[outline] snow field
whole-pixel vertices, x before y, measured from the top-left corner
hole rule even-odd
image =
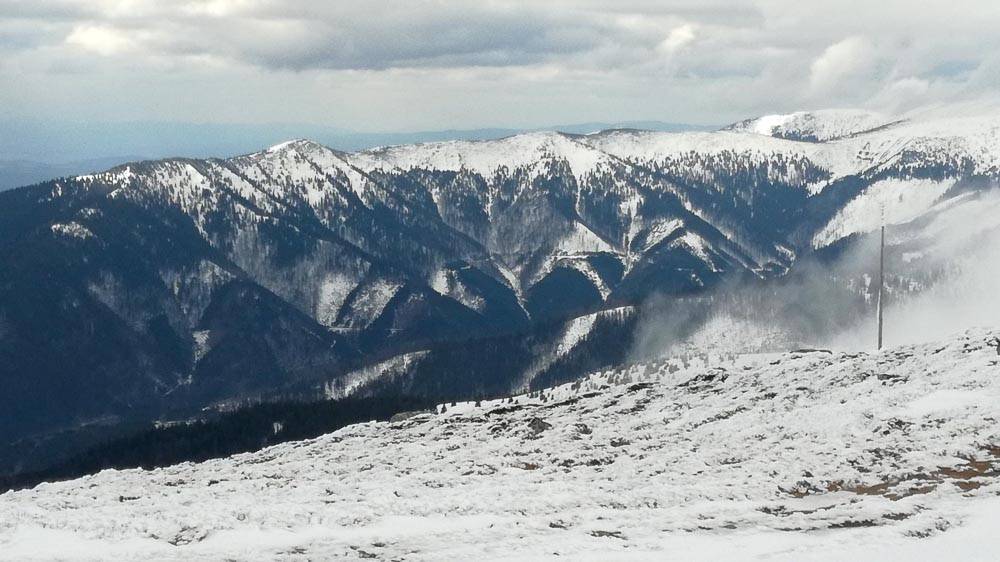
[[[113,471],[0,496],[0,558],[11,560],[141,558],[172,560],[373,558],[386,560],[527,559],[763,559],[773,560],[894,559],[990,559],[999,543],[990,525],[1000,513],[1000,358],[990,343],[996,332],[974,330],[940,343],[896,348],[877,354],[809,352],[743,356],[711,363],[664,360],[611,370],[537,394],[447,408],[445,414],[423,414],[398,423],[362,423],[313,440],[279,445],[255,453],[149,471]]]

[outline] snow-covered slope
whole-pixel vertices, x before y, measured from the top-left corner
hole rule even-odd
[[[548,160],[565,160],[576,177],[580,178],[596,171],[613,160],[608,155],[575,140],[575,136],[554,132],[536,132],[523,134],[492,141],[454,141],[382,148],[361,152],[353,156],[352,161],[360,168],[368,170],[377,169],[405,169],[454,170],[463,169],[476,173],[486,178],[491,178],[500,171],[512,171],[518,168],[535,166]]]
[[[0,194],[0,314],[5,326],[0,346],[0,384],[14,392],[0,394],[0,409],[18,411],[12,439],[77,426],[80,420],[134,416],[138,403],[149,420],[163,408],[197,411],[218,401],[263,396],[327,382],[370,362],[441,345],[554,325],[597,311],[639,305],[657,297],[707,293],[733,279],[775,280],[816,254],[843,255],[886,221],[891,242],[907,234],[906,256],[925,254],[943,223],[969,240],[986,225],[998,224],[986,193],[1000,184],[1000,109],[988,106],[961,106],[889,116],[842,110],[794,114],[710,133],[671,133],[619,130],[583,135],[532,133],[492,141],[429,143],[344,154],[308,140],[290,141],[253,154],[226,159],[176,159],[132,163],[103,173],[58,180]],[[900,282],[923,287],[932,279],[910,275]],[[306,332],[316,345],[300,346]],[[243,366],[232,360],[256,355]],[[64,395],[49,400],[53,388]]]
[[[877,354],[810,352],[748,356],[711,364],[647,363],[595,374],[574,384],[505,400],[459,404],[397,422],[356,425],[311,441],[282,444],[256,453],[150,471],[113,471],[0,496],[0,559],[243,559],[522,560],[527,559],[844,560],[994,559],[999,545],[993,527],[1000,512],[1000,358],[990,343],[998,333],[975,330],[936,344],[892,349]]]
[[[730,126],[726,129],[795,140],[823,142],[866,132],[895,123],[894,119],[878,113],[861,110],[835,110],[806,111],[784,114],[768,115],[740,122]]]
[[[80,179],[117,186],[116,196],[133,200],[166,199],[192,216],[204,235],[211,237],[214,214],[233,197],[238,197],[240,220],[255,225],[305,207],[338,236],[378,256],[368,222],[384,219],[383,207],[436,230],[416,254],[432,253],[428,282],[444,260],[459,259],[481,261],[484,250],[493,256],[484,270],[501,281],[498,271],[513,271],[522,292],[550,272],[553,258],[569,244],[590,253],[609,253],[624,264],[627,273],[651,244],[631,248],[631,241],[649,238],[644,229],[663,221],[672,221],[707,243],[728,262],[720,270],[706,252],[687,252],[710,271],[745,268],[757,273],[786,268],[786,245],[807,241],[806,247],[822,248],[853,234],[870,232],[884,220],[898,225],[922,216],[958,182],[974,178],[987,182],[1000,180],[1000,108],[979,105],[938,108],[895,117],[861,110],[826,110],[757,117],[711,133],[673,133],[621,130],[579,136],[544,131],[490,141],[456,141],[389,147],[347,154],[304,140],[289,141],[251,155],[220,161],[163,161],[137,169],[131,166]],[[318,318],[321,290],[306,281],[306,288],[286,287],[278,277],[264,284]],[[266,267],[246,257],[250,251],[241,247],[227,250],[237,264],[255,272]],[[861,182],[859,186],[836,190],[833,204],[818,196],[847,181]],[[662,210],[664,197],[675,198],[689,216]],[[447,228],[471,237],[481,248],[456,240]],[[792,229],[809,238],[790,241],[784,238]],[[315,257],[301,269],[316,269],[321,258]],[[613,287],[597,287],[605,297],[614,293]],[[450,255],[432,255],[454,245]]]

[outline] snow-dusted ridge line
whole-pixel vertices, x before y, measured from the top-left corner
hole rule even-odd
[[[337,557],[428,560],[481,559],[587,559],[630,558],[834,560],[862,554],[865,559],[981,558],[997,550],[996,534],[987,531],[1000,513],[1000,359],[991,343],[998,331],[975,330],[939,343],[895,348],[876,354],[807,352],[739,357],[706,365],[660,361],[597,373],[580,382],[506,400],[459,404],[438,415],[425,414],[401,422],[359,424],[313,440],[278,445],[255,453],[149,471],[113,471],[0,496],[0,558],[47,559],[151,558],[194,560],[239,557],[300,559]]]
[[[1000,176],[1000,108],[963,105],[956,108],[919,111],[896,117],[859,110],[824,110],[767,116],[738,123],[719,131],[672,133],[614,129],[583,136],[552,132],[531,132],[494,140],[459,140],[384,147],[351,153],[337,151],[310,140],[297,139],[280,143],[260,152],[224,160],[208,160],[196,170],[185,158],[140,164],[167,173],[147,186],[131,164],[107,172],[79,177],[85,181],[101,180],[122,190],[166,190],[186,208],[197,207],[200,182],[224,179],[233,184],[239,194],[267,209],[279,204],[288,190],[305,199],[321,217],[333,206],[349,206],[354,197],[367,204],[373,196],[374,174],[392,174],[415,170],[466,172],[480,176],[487,184],[480,203],[492,221],[503,173],[523,172],[522,184],[549,173],[553,165],[566,165],[577,184],[577,198],[594,175],[624,173],[641,178],[645,166],[674,171],[682,177],[711,178],[713,165],[753,166],[767,170],[772,179],[803,187],[812,197],[820,194],[831,184],[847,176],[878,177],[884,174],[905,182],[923,169],[940,166],[988,177]],[[837,241],[831,234],[861,232],[868,226],[830,223],[815,241],[825,244]],[[231,168],[253,181],[247,182],[229,172]],[[431,196],[439,206],[441,194],[432,189]]]
[[[802,111],[786,114],[767,115],[739,122],[724,128],[724,130],[745,132],[794,140],[806,140],[814,142],[825,142],[862,134],[900,123],[901,119],[870,111],[851,109],[828,109],[815,111]]]
[[[568,161],[575,176],[579,177],[605,169],[617,163],[660,161],[687,153],[716,154],[726,151],[765,159],[777,154],[806,158],[830,172],[834,178],[863,172],[879,164],[884,164],[902,149],[934,152],[969,156],[983,170],[995,168],[1000,160],[1000,110],[978,115],[959,113],[951,115],[931,111],[903,116],[890,116],[859,110],[821,110],[763,117],[740,122],[717,132],[656,132],[636,130],[609,130],[587,135],[573,135],[555,132],[526,133],[495,140],[448,141],[384,147],[347,154],[343,157],[357,168],[365,171],[421,168],[443,170],[469,170],[488,178],[503,168],[513,169],[553,158]],[[956,144],[955,138],[967,139]]]
[[[421,168],[435,170],[466,170],[475,172],[486,178],[491,178],[500,170],[505,168],[509,170],[530,166],[553,158],[567,161],[573,174],[579,178],[596,171],[602,166],[608,166],[614,159],[609,155],[578,141],[579,137],[556,132],[533,132],[515,135],[495,140],[448,141],[378,148],[354,153],[351,158],[359,168],[366,170],[385,170]]]
[[[379,147],[351,153],[336,151],[309,139],[294,139],[277,144],[262,151],[227,160],[263,159],[291,152],[310,154],[325,152],[345,166],[362,172],[419,168],[442,170],[470,170],[489,178],[501,168],[511,169],[554,158],[567,161],[576,177],[589,174],[620,161],[657,160],[691,151],[703,153],[730,151],[764,156],[779,153],[808,157],[837,176],[863,171],[872,165],[871,155],[891,156],[893,148],[904,147],[950,151],[965,151],[984,168],[995,167],[1000,157],[1000,108],[972,106],[956,108],[949,112],[939,109],[912,112],[902,117],[851,109],[807,111],[759,117],[735,123],[716,132],[657,132],[629,129],[614,129],[585,135],[546,131],[523,133],[498,139],[441,141]],[[133,173],[127,164],[100,174],[89,174],[78,179],[124,180]],[[957,138],[965,139],[964,143],[955,144]]]

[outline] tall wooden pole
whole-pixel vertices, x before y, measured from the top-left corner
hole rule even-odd
[[[879,280],[879,284],[877,306],[878,338],[878,349],[881,350],[883,346],[883,314],[884,282],[885,226],[881,226],[880,247],[880,257]]]

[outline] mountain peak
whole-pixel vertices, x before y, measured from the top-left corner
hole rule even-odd
[[[501,167],[513,168],[530,166],[540,162],[556,159],[568,162],[574,174],[579,177],[591,172],[601,164],[611,160],[610,156],[578,140],[575,135],[552,131],[534,131],[491,140],[459,140],[385,147],[352,154],[352,162],[366,169],[405,169],[420,168],[442,170],[469,170],[490,178]]]
[[[301,138],[297,138],[279,143],[268,148],[265,152],[272,153],[281,152],[291,150],[306,150],[325,149],[329,150],[326,146],[318,142],[309,139]]]
[[[787,139],[811,142],[825,142],[873,130],[898,122],[898,119],[879,113],[857,109],[827,109],[829,110],[803,111],[786,114],[772,114],[742,121],[728,126],[724,130],[750,133]]]

